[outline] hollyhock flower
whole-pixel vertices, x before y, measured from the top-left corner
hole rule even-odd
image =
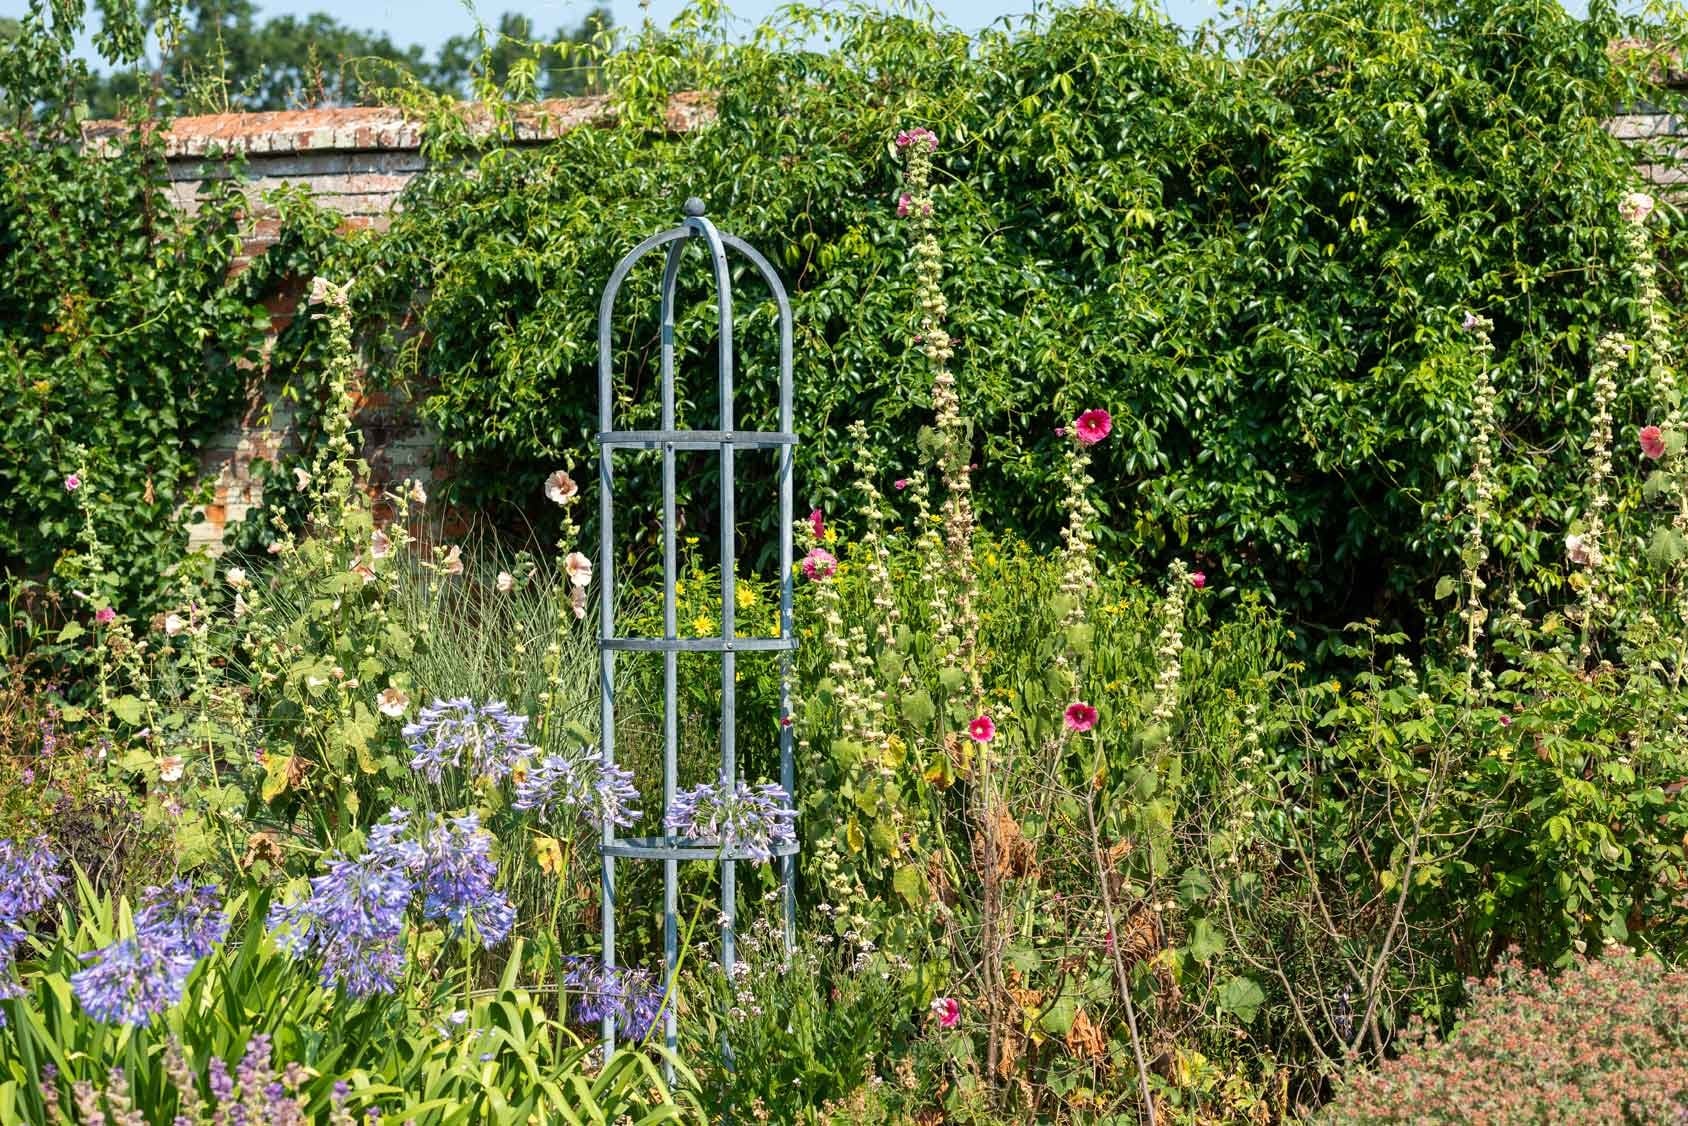
[[[593,575],[593,562],[579,551],[571,552],[565,557],[564,568],[572,586],[583,589],[590,585]]]
[[[996,733],[996,727],[992,718],[987,714],[981,714],[972,720],[968,726],[968,732],[973,741],[983,744],[993,740]]]
[[[825,524],[823,510],[817,507],[813,509],[809,517],[809,523],[817,540],[825,538]]]
[[[110,624],[116,617],[116,613],[114,609],[109,607],[102,607],[95,612],[94,617],[95,622],[102,625]]]
[[[1655,202],[1652,196],[1643,192],[1632,192],[1625,195],[1619,207],[1620,217],[1629,223],[1638,224],[1645,222],[1655,207]]]
[[[558,470],[547,476],[544,485],[544,492],[547,498],[559,505],[565,505],[578,494],[578,486],[566,471]]]
[[[379,712],[384,715],[394,718],[402,717],[408,710],[409,698],[405,692],[395,686],[389,686],[379,693],[376,699]]]
[[[370,546],[370,553],[372,558],[377,560],[387,557],[391,550],[391,539],[382,529],[377,529],[371,533]]]
[[[413,480],[410,485],[409,492],[409,498],[411,502],[417,505],[423,505],[427,503],[428,495],[422,483],[418,480]]]
[[[463,768],[472,777],[489,777],[496,781],[508,776],[516,765],[535,751],[525,740],[528,716],[513,714],[502,700],[478,706],[466,697],[449,700],[437,699],[422,709],[416,722],[406,725],[401,731],[414,755],[409,766],[433,783],[441,781],[445,767]]]
[[[295,477],[297,491],[303,491],[312,483],[312,476],[308,471],[301,467],[296,467],[292,470]]]
[[[1481,322],[1475,313],[1467,311],[1462,321],[1462,328],[1468,332],[1474,330]]]
[[[535,813],[542,817],[559,805],[573,807],[595,828],[601,830],[607,823],[626,828],[636,824],[642,813],[636,806],[640,800],[631,772],[613,764],[605,765],[599,757],[587,751],[578,751],[570,755],[548,755],[534,766],[516,783],[512,805],[515,809]]]
[[[1509,715],[1502,714],[1499,718],[1498,722],[1503,727],[1509,727],[1513,721]]]
[[[233,616],[237,619],[243,618],[247,612],[248,606],[241,594],[237,592],[233,602],[232,610]]]
[[[75,492],[81,485],[81,480],[79,475],[73,472],[64,478],[64,487],[67,492]]]
[[[1189,574],[1189,580],[1192,587],[1198,590],[1204,589],[1206,584],[1207,578],[1204,572],[1196,571]]]
[[[237,590],[244,588],[248,581],[246,573],[243,568],[236,566],[228,568],[225,576],[228,585]]]
[[[743,854],[758,861],[769,861],[775,848],[795,842],[795,810],[785,789],[769,782],[755,786],[741,782],[734,786],[707,783],[676,794],[663,822],[671,833],[721,847],[724,853]]]
[[[167,783],[175,782],[181,778],[185,767],[185,761],[182,755],[166,755],[160,761],[160,781]]]
[[[514,583],[514,577],[508,571],[500,571],[496,577],[495,582],[495,589],[502,594],[507,594],[513,589]]]
[[[166,615],[163,624],[164,632],[169,636],[174,637],[181,633],[186,625],[185,620],[177,614],[173,612]]]
[[[894,481],[894,488],[899,491],[905,490],[909,486],[910,482],[908,478],[901,478]]]
[[[366,585],[376,580],[377,576],[375,572],[371,567],[360,560],[356,560],[349,569],[349,573],[358,575],[362,581]]]
[[[913,145],[921,144],[934,151],[937,146],[937,137],[935,133],[924,127],[916,127],[910,130],[900,131],[896,137],[896,145],[900,148],[907,148]]]
[[[960,1004],[954,997],[939,997],[934,999],[929,1007],[931,1012],[937,1019],[940,1027],[944,1029],[953,1029],[958,1025],[960,1017]]]
[[[1645,457],[1654,460],[1661,458],[1666,453],[1666,446],[1661,428],[1655,425],[1651,425],[1641,428],[1638,436],[1641,449]]]
[[[837,558],[824,548],[817,547],[810,550],[802,562],[802,569],[804,576],[813,581],[821,581],[829,578],[836,572]]]
[[[447,550],[443,560],[443,567],[446,574],[454,576],[461,575],[465,569],[461,557],[461,550],[459,546],[453,544]]]
[[[1077,733],[1084,733],[1093,729],[1098,719],[1098,714],[1096,708],[1085,702],[1075,702],[1067,707],[1064,714],[1065,725],[1070,730]]]
[[[1565,543],[1568,559],[1573,563],[1579,565],[1590,566],[1598,564],[1601,557],[1597,546],[1586,541],[1583,536],[1574,533],[1566,536]]]
[[[896,213],[899,218],[907,217],[912,202],[911,197],[908,193],[902,193],[899,199],[897,206]]]
[[[1084,411],[1073,424],[1074,433],[1080,442],[1086,445],[1093,445],[1105,439],[1111,433],[1112,425],[1111,415],[1104,409],[1097,408]]]

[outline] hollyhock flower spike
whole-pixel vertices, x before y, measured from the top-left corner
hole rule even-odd
[[[1093,445],[1107,438],[1111,432],[1112,426],[1111,414],[1103,409],[1097,408],[1084,411],[1073,424],[1074,432],[1079,441],[1086,445]]]
[[[988,743],[994,739],[996,732],[996,727],[992,718],[987,714],[981,714],[971,721],[968,726],[968,732],[973,741],[981,744]]]
[[[1656,460],[1662,457],[1667,451],[1662,429],[1654,424],[1641,428],[1638,437],[1641,450],[1644,456],[1652,460]]]
[[[1081,701],[1068,706],[1064,714],[1065,727],[1076,733],[1085,733],[1093,729],[1098,719],[1098,713],[1094,706]]]
[[[930,1006],[930,1010],[937,1020],[940,1027],[944,1029],[953,1029],[958,1025],[960,1017],[960,1005],[956,998],[950,997],[938,997],[933,1000]]]
[[[1620,216],[1627,222],[1638,225],[1645,222],[1655,207],[1655,202],[1652,196],[1643,192],[1631,192],[1624,197],[1619,208]]]
[[[812,581],[822,581],[829,578],[836,572],[837,562],[836,557],[826,549],[817,547],[811,550],[802,562],[802,570],[805,576]]]

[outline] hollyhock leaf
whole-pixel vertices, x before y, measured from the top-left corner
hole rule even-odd
[[[1094,634],[1093,626],[1087,623],[1081,623],[1071,626],[1067,631],[1067,644],[1072,651],[1081,656],[1087,656],[1091,653]]]
[[[964,672],[959,668],[951,666],[941,669],[939,673],[939,682],[948,693],[958,691],[962,686],[964,679]]]
[[[897,832],[894,826],[890,821],[881,818],[875,820],[868,834],[870,841],[878,851],[887,855],[895,855],[899,852]]]
[[[856,818],[852,817],[847,824],[845,836],[847,847],[852,854],[859,854],[865,849],[866,841]]]
[[[1245,1024],[1251,1023],[1263,1005],[1266,999],[1261,987],[1251,979],[1243,976],[1231,977],[1218,991],[1217,1002],[1221,1009],[1234,1015]]]
[[[1185,870],[1178,884],[1178,896],[1187,907],[1203,901],[1212,894],[1211,882],[1205,873],[1199,869],[1193,867]]]
[[[909,864],[898,868],[893,877],[893,888],[904,900],[910,908],[917,908],[926,901],[927,887],[923,870],[918,864]]]
[[[936,716],[936,709],[931,697],[925,690],[917,690],[901,698],[901,708],[904,718],[912,725],[918,728],[927,728]]]
[[[1647,554],[1650,561],[1657,566],[1662,567],[1670,566],[1688,556],[1688,541],[1675,529],[1667,526],[1656,529],[1648,546]]]
[[[1053,1036],[1065,1036],[1071,1029],[1077,1014],[1077,1002],[1072,996],[1063,994],[1054,1001],[1039,1017],[1039,1023],[1042,1028]]]
[[[113,700],[111,704],[111,711],[121,721],[130,725],[138,725],[142,723],[145,715],[144,703],[136,697],[131,695],[123,695]]]
[[[1451,597],[1457,592],[1457,585],[1455,580],[1452,576],[1444,575],[1438,579],[1435,589],[1434,598],[1440,600]]]
[[[1190,954],[1198,963],[1205,964],[1224,949],[1224,939],[1206,918],[1199,918],[1194,921],[1188,946]]]

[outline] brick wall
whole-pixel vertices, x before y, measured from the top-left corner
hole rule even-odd
[[[236,270],[274,243],[279,229],[275,210],[263,197],[282,185],[304,186],[321,206],[340,213],[347,227],[385,228],[408,181],[425,167],[420,124],[389,108],[334,108],[296,111],[192,117],[175,119],[164,139],[170,192],[178,206],[191,213],[199,206],[200,188],[208,181],[239,175],[243,192],[251,202],[250,223]],[[261,460],[275,461],[294,444],[293,411],[257,371],[245,411],[206,449],[205,474],[214,479],[213,496],[189,534],[191,544],[220,551],[225,528],[263,504],[262,485],[252,469]],[[449,466],[436,456],[435,442],[401,395],[370,391],[359,394],[355,418],[363,437],[362,451],[372,470],[372,488],[413,476],[430,481],[449,474]],[[552,100],[518,108],[514,128],[516,144],[542,144],[574,128],[604,126],[614,121],[614,109],[603,97]],[[690,129],[710,110],[704,97],[681,94],[670,101],[667,123],[675,132]],[[273,335],[289,323],[306,279],[297,279],[269,299]],[[126,127],[119,122],[94,122],[84,127],[84,143],[96,150]],[[490,120],[471,118],[471,130],[489,131]]]

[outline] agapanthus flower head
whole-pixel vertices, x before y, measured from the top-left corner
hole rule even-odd
[[[1626,194],[1620,204],[1619,210],[1620,216],[1624,221],[1635,224],[1644,223],[1654,209],[1655,201],[1652,196],[1644,192],[1635,191]]]
[[[639,1042],[647,1037],[661,1011],[664,993],[648,970],[619,967],[605,967],[598,959],[588,956],[569,958],[563,981],[565,989],[579,995],[575,1008],[575,1019],[585,1025],[597,1025],[607,1016],[614,1016],[619,1037]]]
[[[396,990],[404,969],[405,916],[417,887],[417,873],[429,859],[423,848],[405,837],[408,819],[396,808],[370,834],[364,851],[356,860],[338,854],[325,874],[311,879],[309,893],[298,900],[273,904],[267,921],[279,948],[294,958],[320,957],[322,983],[342,986],[353,998]]]
[[[1093,729],[1097,721],[1098,715],[1096,707],[1081,701],[1069,705],[1064,711],[1064,723],[1067,728],[1076,733],[1084,733]]]
[[[973,719],[968,726],[968,732],[971,739],[975,742],[983,744],[993,740],[996,733],[996,726],[993,719],[987,714],[981,714]]]
[[[133,918],[137,932],[146,932],[169,940],[196,960],[207,956],[226,936],[229,923],[215,885],[198,885],[181,879],[162,887],[150,887],[146,890],[142,907]]]
[[[71,975],[70,982],[74,995],[91,1018],[102,1023],[145,1025],[154,1016],[179,1001],[197,959],[169,934],[139,929],[133,937],[122,939],[81,956],[89,965]]]
[[[414,754],[409,766],[431,781],[440,782],[447,766],[465,770],[472,777],[488,777],[496,781],[508,776],[515,765],[533,753],[534,748],[526,742],[527,716],[513,714],[501,700],[478,705],[466,697],[447,700],[437,699],[422,709],[416,721],[404,727],[402,733]]]
[[[586,748],[572,754],[547,756],[531,767],[515,787],[514,808],[543,816],[561,806],[574,807],[590,824],[601,830],[607,823],[626,828],[634,825],[642,815],[636,807],[640,799],[630,772],[614,764],[604,764],[601,758]]]
[[[1641,428],[1638,434],[1639,444],[1643,455],[1649,459],[1656,460],[1664,456],[1666,449],[1666,445],[1662,429],[1654,424]]]
[[[431,830],[422,846],[426,858],[420,870],[423,918],[444,922],[459,936],[471,928],[488,949],[507,939],[515,921],[515,910],[506,896],[495,887],[499,870],[491,854],[492,834],[480,826],[477,814],[472,813],[453,819]]]
[[[825,548],[815,547],[808,552],[801,564],[803,575],[812,581],[822,581],[831,577],[837,570],[837,558]]]
[[[1111,432],[1112,426],[1111,415],[1105,409],[1093,408],[1082,413],[1073,423],[1073,433],[1083,445],[1094,445],[1107,438]]]
[[[957,999],[948,996],[935,998],[929,1006],[929,1010],[937,1020],[940,1027],[944,1029],[953,1029],[958,1025],[960,1017],[960,1005]]]
[[[665,816],[665,827],[673,834],[719,847],[724,852],[764,861],[770,859],[775,848],[795,843],[796,812],[785,789],[769,782],[753,786],[740,781],[736,785],[704,783],[691,789],[677,792]]]
[[[14,922],[40,911],[59,895],[65,886],[66,878],[59,870],[62,861],[42,837],[23,842],[0,837],[0,921]]]

